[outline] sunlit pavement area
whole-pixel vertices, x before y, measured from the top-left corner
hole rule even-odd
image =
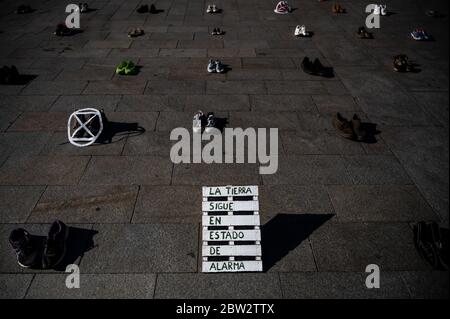
[[[373,29],[374,40],[360,40],[355,33],[365,22],[367,1],[340,0],[347,13],[338,15],[331,12],[332,1],[302,0],[289,1],[295,11],[286,15],[275,15],[275,0],[221,0],[213,2],[224,11],[211,16],[206,13],[207,0],[155,0],[159,14],[138,14],[135,9],[146,2],[135,0],[88,1],[91,12],[81,15],[81,32],[69,37],[57,37],[52,32],[66,17],[64,1],[27,1],[37,11],[22,15],[13,14],[19,2],[10,0],[1,2],[0,25],[0,65],[14,65],[30,80],[20,85],[0,85],[0,298],[449,298],[449,272],[433,270],[418,253],[413,242],[412,223],[433,219],[448,229],[449,156],[448,1],[385,1],[391,14],[381,18],[381,29]],[[201,273],[201,189],[207,185],[259,185],[264,273],[207,274]],[[180,126],[191,130],[193,113],[199,109],[228,119],[228,127],[279,128],[279,170],[274,175],[259,175],[259,164],[173,164],[170,159],[170,130]],[[20,227],[44,237],[55,217],[72,227],[69,262],[80,265],[80,289],[66,289],[66,270],[25,270],[18,266],[8,240],[11,230]],[[137,123],[146,130],[144,134],[114,135],[111,143],[78,148],[67,142],[67,118],[72,111],[86,107],[103,108],[110,120],[119,123]],[[330,122],[336,111],[350,118],[356,112],[365,122],[376,124],[375,140],[366,144],[339,138]],[[335,71],[335,78],[325,78],[306,75],[299,66],[304,57],[317,58]],[[392,56],[405,53],[418,67],[419,73],[394,73],[392,66]],[[117,76],[114,69],[123,59],[130,59],[142,68],[136,76]],[[380,266],[380,289],[367,289],[365,268],[371,263]],[[210,57],[219,59],[231,68],[226,74],[207,74],[206,67]],[[434,41],[416,43],[408,34],[416,27],[423,27],[434,37]],[[309,38],[297,38],[292,35],[297,24],[305,24],[314,34]],[[131,27],[142,27],[146,34],[131,40],[126,34]],[[432,8],[443,15],[434,19],[424,13]],[[216,26],[227,32],[221,36],[209,35]]]

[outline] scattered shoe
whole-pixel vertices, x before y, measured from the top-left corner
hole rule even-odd
[[[137,10],[137,12],[142,14],[143,13],[148,13],[149,11],[149,6],[147,5],[141,5]]]
[[[387,5],[383,4],[385,5],[381,5],[379,6],[380,8],[380,14],[383,16],[387,16],[388,12],[387,9]]]
[[[17,69],[14,65],[10,66],[12,67],[4,66],[0,69],[0,84],[15,84],[19,78],[19,73]]]
[[[21,228],[13,230],[10,235],[9,241],[16,254],[17,261],[20,266],[25,268],[29,268],[38,264],[39,248],[36,241],[27,231]]]
[[[351,122],[344,118],[340,113],[336,113],[336,114],[333,118],[332,124],[337,131],[339,135],[345,138],[350,139],[354,139],[355,135],[354,131],[353,131]]]
[[[306,31],[306,27],[303,25],[297,25],[294,32],[294,35],[298,37],[305,37],[309,36],[309,33]]]
[[[205,121],[205,114],[200,110],[197,112],[196,112],[193,118],[193,132],[196,133],[201,133],[203,125]]]
[[[443,238],[439,225],[435,222],[426,222],[422,221],[414,225],[413,228],[414,243],[421,256],[436,270],[448,270],[448,238],[446,238],[447,242]]]
[[[225,67],[221,61],[217,60],[213,61],[214,60],[209,60],[209,62],[207,68],[208,73],[224,73],[225,71]]]
[[[292,10],[287,1],[280,1],[276,6],[276,8],[274,10],[275,13],[280,14],[287,14],[291,12]]]
[[[224,33],[219,29],[221,28],[214,28],[212,32],[210,33],[214,36],[215,35],[221,35]]]
[[[362,39],[372,39],[373,37],[372,33],[366,32],[368,31],[364,28],[366,27],[360,27],[357,32],[357,35]]]
[[[56,220],[51,226],[47,237],[45,242],[43,255],[42,258],[42,268],[47,269],[53,268],[59,264],[63,259],[65,255],[66,251],[66,239],[67,241],[69,231],[67,226],[63,222]]]
[[[123,75],[133,75],[137,73],[137,69],[135,64],[131,61],[122,61],[116,68],[116,74]]]
[[[354,114],[353,118],[352,119],[352,126],[354,134],[355,135],[357,140],[359,141],[363,141],[364,140],[366,136],[366,132],[362,129],[362,126],[361,121],[357,114]]]
[[[206,12],[210,14],[219,13],[220,11],[220,9],[214,4],[210,5],[208,5]]]
[[[425,30],[421,28],[417,28],[411,32],[411,36],[414,40],[419,41],[425,41],[430,40],[430,37]]]
[[[73,29],[68,28],[65,24],[66,23],[62,23],[58,24],[54,33],[55,35],[60,36],[69,36],[74,34],[74,33]]]
[[[210,59],[207,67],[208,74],[209,73],[214,73],[216,69],[215,61],[211,60]]]
[[[86,3],[80,3],[79,5],[79,9],[80,13],[87,13],[89,11],[88,4]]]
[[[408,58],[406,55],[395,55],[393,59],[393,65],[394,71],[399,72],[410,72],[414,71],[414,67],[409,63]]]
[[[144,34],[144,30],[143,30],[140,28],[132,28],[128,33],[128,37],[136,37],[140,36]]]
[[[207,8],[206,12],[210,14],[210,13],[214,12],[212,10],[212,5],[208,5]]]
[[[428,10],[426,13],[427,16],[436,18],[437,17],[439,16],[437,12],[438,11],[432,10]]]
[[[335,2],[332,6],[332,12],[335,13],[345,13],[346,11],[340,4],[336,3]]]
[[[211,133],[216,126],[217,121],[214,115],[214,113],[208,113],[207,119],[207,123],[205,129],[205,133]]]
[[[154,4],[151,4],[149,12],[152,14],[157,14],[158,12],[158,11],[155,6]]]
[[[26,5],[21,5],[17,8],[16,13],[17,14],[25,14],[32,13],[33,11],[30,6]]]
[[[225,66],[220,62],[222,61],[217,60],[215,61],[216,69],[216,73],[221,73],[225,72]]]

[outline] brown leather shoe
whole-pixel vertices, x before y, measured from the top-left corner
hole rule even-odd
[[[337,131],[339,135],[345,138],[350,139],[354,139],[355,135],[352,126],[351,122],[350,122],[346,119],[338,112],[333,118],[332,122],[334,127]]]
[[[362,128],[361,121],[357,114],[354,114],[354,115],[352,119],[352,125],[353,131],[356,136],[357,140],[360,141],[364,140],[366,133]]]

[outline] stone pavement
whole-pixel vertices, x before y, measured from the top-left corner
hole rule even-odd
[[[274,15],[275,0],[215,0],[223,14],[205,15],[206,0],[157,0],[156,7],[165,11],[156,15],[139,15],[135,10],[145,0],[89,0],[89,6],[97,10],[81,16],[82,33],[62,39],[52,35],[56,24],[65,20],[66,1],[28,1],[36,11],[27,15],[13,15],[17,1],[3,1],[0,17],[0,65],[16,65],[21,73],[36,77],[25,85],[0,85],[0,298],[317,298],[448,298],[449,272],[433,271],[416,252],[412,239],[411,224],[421,220],[436,220],[448,228],[449,190],[448,1],[385,1],[393,14],[381,19],[381,29],[374,31],[375,40],[359,40],[354,33],[365,20],[364,8],[371,1],[341,0],[348,13],[336,16],[330,12],[331,1],[291,0],[294,12],[285,16]],[[201,274],[200,239],[201,185],[260,184],[264,264],[266,272],[246,274]],[[169,133],[174,127],[191,127],[193,112],[200,109],[228,118],[229,127],[278,127],[280,132],[279,169],[275,175],[259,175],[256,164],[171,164]],[[66,289],[64,271],[22,270],[17,264],[8,242],[9,231],[19,226],[42,236],[56,217],[73,227],[73,240],[83,256],[71,258],[81,267],[81,289]],[[112,143],[80,149],[67,144],[65,126],[69,112],[82,107],[104,108],[112,122],[135,123],[146,129],[144,135],[114,136]],[[377,125],[376,143],[356,143],[337,137],[329,121],[336,110],[350,117],[355,111],[366,121]],[[320,59],[336,71],[335,78],[326,79],[309,76],[300,71],[303,56]],[[391,68],[392,55],[406,53],[422,70],[417,74],[396,74]],[[129,57],[142,67],[139,74],[131,78],[114,75],[115,65]],[[381,288],[369,290],[364,286],[366,265],[377,264],[381,270]],[[232,68],[227,74],[206,74],[208,57],[219,58]],[[425,27],[436,40],[420,44],[407,38],[413,27]],[[292,35],[296,24],[305,24],[315,36],[299,40]],[[129,27],[143,27],[146,35],[132,40],[127,37]],[[440,11],[445,17],[431,18],[424,14],[429,9]],[[208,34],[216,26],[227,33],[217,38]],[[88,251],[80,250],[93,240],[95,247]]]

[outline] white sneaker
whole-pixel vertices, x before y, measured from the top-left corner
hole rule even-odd
[[[204,113],[200,110],[194,115],[193,120],[193,132],[196,133],[201,133],[202,129],[202,121],[204,117]]]
[[[215,62],[216,68],[216,72],[219,73],[223,73],[225,70],[223,64],[222,65],[221,61],[217,60]]]
[[[209,60],[209,62],[207,68],[208,73],[212,73],[216,72],[216,62],[212,60]]]
[[[380,5],[380,9],[381,13],[382,16],[386,16],[387,14],[387,5]]]
[[[216,127],[216,119],[213,113],[209,113],[209,114],[207,118],[207,123],[205,129],[205,133],[212,133],[213,131]]]
[[[300,32],[301,26],[299,25],[297,25],[295,29],[294,34],[296,36],[300,36]]]
[[[373,11],[373,14],[376,15],[380,15],[381,13],[381,5],[375,5],[375,7]]]
[[[295,36],[306,37],[308,34],[306,30],[306,27],[304,25],[300,26],[298,25],[295,30]]]
[[[206,12],[208,13],[212,13],[213,11],[213,9],[211,5],[208,5]]]

